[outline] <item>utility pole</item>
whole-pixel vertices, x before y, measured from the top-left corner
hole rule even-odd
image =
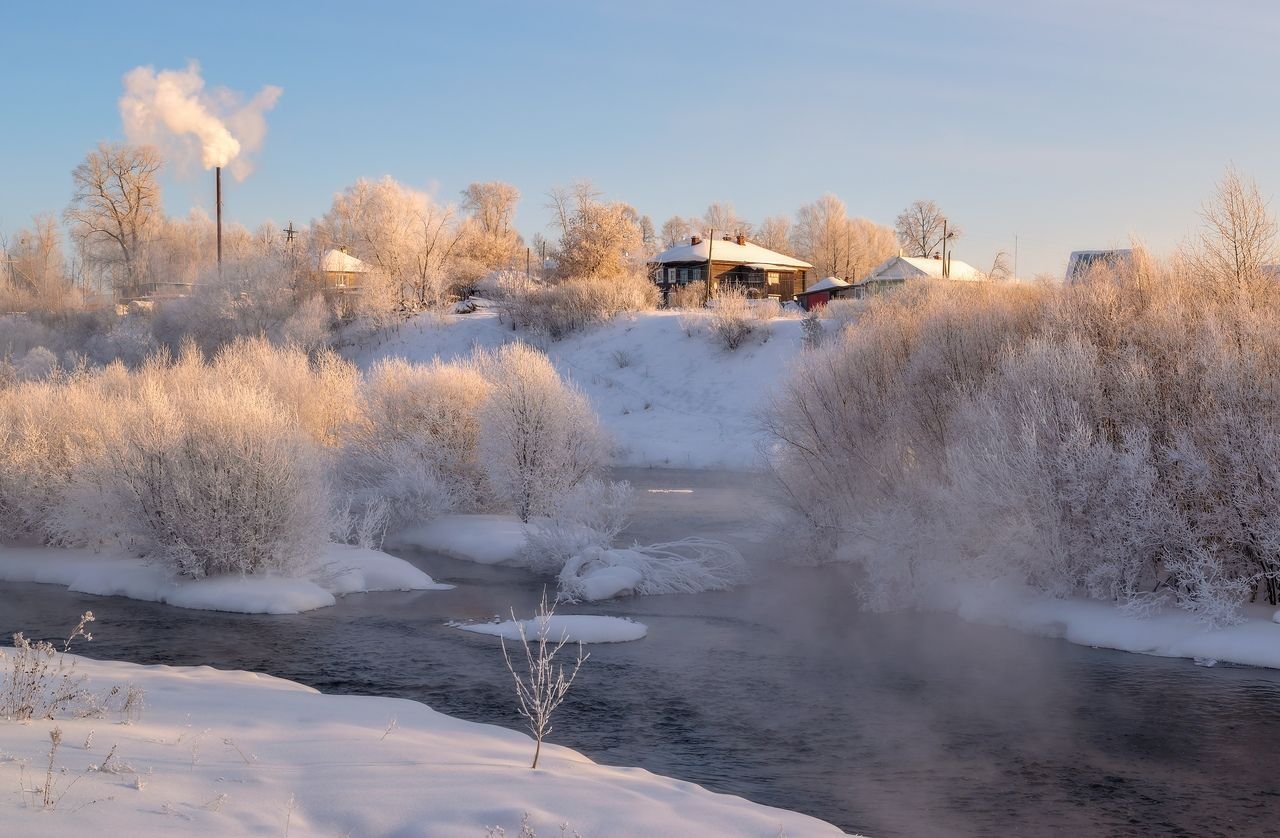
[[[943,222],[942,251],[942,274],[943,278],[949,278],[949,270],[947,258],[947,242],[948,236],[947,225],[947,221],[944,217]]]
[[[221,166],[215,168],[216,225],[217,255],[217,264],[219,276],[221,275],[222,267],[222,209],[223,205],[222,200],[222,189]]]
[[[708,240],[708,247],[707,270],[704,286],[704,306],[710,303],[711,292],[712,270],[712,251],[715,238],[715,230],[711,228]]]

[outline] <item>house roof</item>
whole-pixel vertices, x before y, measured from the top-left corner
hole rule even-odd
[[[716,262],[732,263],[755,267],[769,268],[778,267],[801,269],[812,269],[811,264],[787,255],[773,251],[751,242],[741,245],[732,240],[717,240],[713,242],[705,239],[694,245],[690,244],[677,246],[664,251],[656,256],[653,261],[658,264],[689,262],[707,262],[709,253],[713,255]],[[714,250],[710,249],[714,243]]]
[[[328,273],[369,273],[370,269],[363,261],[339,249],[329,249],[323,256],[321,262],[321,271]]]
[[[802,294],[813,293],[832,290],[832,289],[848,287],[851,284],[837,277],[831,276],[822,279],[807,288]]]
[[[943,278],[943,263],[941,259],[918,257],[895,256],[873,269],[868,276],[859,281],[859,284],[875,280],[899,280],[923,278]],[[951,259],[948,279],[959,281],[975,281],[983,279],[984,275],[974,267],[963,261]]]

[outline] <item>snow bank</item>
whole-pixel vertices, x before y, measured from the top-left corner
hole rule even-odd
[[[501,637],[507,640],[519,641],[521,626],[527,638],[532,639],[538,637],[540,625],[546,624],[546,638],[552,642],[558,642],[562,639],[583,644],[625,642],[639,640],[647,635],[647,625],[624,618],[589,615],[562,615],[556,614],[549,617],[515,621],[469,624],[453,624],[456,628],[475,633]]]
[[[995,584],[981,588],[969,587],[947,596],[952,608],[964,619],[1067,640],[1076,644],[1158,656],[1227,662],[1280,669],[1280,626],[1273,619],[1273,607],[1250,606],[1243,609],[1244,623],[1214,629],[1187,611],[1170,606],[1142,615],[1129,614],[1117,604],[1085,599],[1051,599],[1025,588]]]
[[[484,564],[498,564],[522,566],[526,563],[522,556],[531,525],[523,523],[515,516],[497,515],[458,515],[442,516],[429,522],[400,531],[387,539],[388,546],[420,548],[463,560]]]
[[[431,577],[404,561],[378,551],[337,544],[328,545],[310,578],[292,578],[276,576],[214,577],[197,580],[181,578],[163,566],[117,553],[43,547],[0,547],[0,580],[60,584],[75,592],[159,602],[185,608],[243,613],[294,614],[335,604],[335,596],[356,592],[398,590],[447,590],[453,586],[435,583]]]
[[[727,543],[699,538],[687,538],[680,541],[618,549],[591,547],[567,560],[558,577],[561,595],[574,600],[597,601],[627,594],[650,595],[726,590],[746,580],[748,574],[741,552]]]
[[[782,318],[773,321],[767,342],[752,342],[734,352],[724,351],[706,333],[708,312],[657,311],[616,317],[611,321],[542,346],[560,374],[571,379],[581,389],[618,445],[614,461],[620,465],[747,469],[762,468],[758,448],[762,438],[757,417],[767,404],[771,385],[784,377],[789,362],[801,351],[801,320]],[[531,337],[501,324],[495,313],[480,311],[471,314],[415,317],[378,345],[355,352],[353,360],[366,370],[383,357],[401,357],[427,363],[436,357],[448,361],[470,355],[475,347],[494,347],[518,339],[529,341]]]
[[[60,719],[63,743],[56,753],[53,779],[60,801],[50,812],[18,789],[42,784],[49,755],[50,722],[0,724],[0,818],[6,838],[33,838],[51,835],[348,835],[483,836],[487,827],[500,826],[515,836],[524,812],[539,835],[558,835],[561,822],[585,836],[628,835],[773,836],[838,836],[839,829],[808,816],[764,806],[638,769],[604,767],[567,748],[544,744],[539,770],[528,769],[534,743],[522,733],[453,719],[416,702],[387,698],[323,695],[295,683],[255,674],[199,668],[146,667],[78,658],[76,667],[96,690],[127,681],[146,689],[146,705],[139,720],[125,726],[112,719]]]

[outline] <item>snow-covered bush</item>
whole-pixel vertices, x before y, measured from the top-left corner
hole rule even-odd
[[[705,282],[693,282],[673,287],[669,292],[667,298],[667,308],[697,310],[704,308],[707,302],[706,287]]]
[[[96,513],[97,522],[88,522],[73,510],[86,501],[88,511],[101,510],[101,502],[88,500],[94,483],[90,475],[102,474],[107,450],[119,445],[120,419],[117,407],[128,376],[120,366],[114,366],[94,374],[23,383],[0,390],[0,528],[6,538],[34,537],[51,544],[93,544],[110,530],[98,527],[112,516]]]
[[[833,334],[838,334],[856,323],[866,308],[868,302],[861,300],[841,298],[831,300],[822,307],[818,309],[819,315],[826,325],[826,329]]]
[[[1067,288],[945,284],[909,289],[868,302],[858,324],[796,367],[769,420],[777,445],[773,466],[819,548],[864,567],[867,600],[880,606],[908,605],[940,586],[965,578],[1009,578],[1054,595],[1088,595],[1142,608],[1163,596],[1217,624],[1231,619],[1242,602],[1262,596],[1274,604],[1280,595],[1280,333],[1273,314],[1280,303],[1280,286],[1254,283],[1206,295],[1201,278],[1175,264],[1154,270],[1145,258],[1129,271]]]
[[[51,377],[58,368],[58,360],[55,354],[43,346],[38,346],[26,353],[15,365],[18,377],[28,381],[42,380]]]
[[[555,284],[513,283],[504,289],[503,314],[515,327],[557,340],[572,332],[606,320],[620,313],[653,309],[657,306],[659,295],[657,288],[643,273],[634,272],[602,277],[574,277]]]
[[[151,363],[139,374],[136,397],[125,406],[124,446],[108,452],[128,530],[141,542],[147,554],[171,565],[181,574],[197,578],[228,573],[299,572],[317,555],[329,531],[329,488],[317,448],[283,407],[262,388],[185,380],[182,376],[170,377],[163,364]]]
[[[634,495],[628,482],[606,482],[595,477],[588,477],[560,499],[553,514],[537,520],[528,532],[525,553],[528,565],[536,570],[557,574],[570,559],[591,547],[608,547],[628,523]]]
[[[480,410],[490,386],[474,365],[436,363],[416,366],[401,359],[387,359],[374,366],[360,389],[361,416],[345,429],[340,475],[348,489],[363,500],[380,498],[389,505],[391,526],[400,526],[458,510],[473,511],[489,503],[485,473],[479,458]]]
[[[480,413],[480,450],[489,485],[499,501],[526,523],[533,517],[553,513],[560,498],[604,466],[608,451],[606,438],[586,398],[572,385],[562,380],[546,356],[532,348],[516,342],[477,356],[478,366],[490,387]]]
[[[768,307],[755,305],[744,290],[736,287],[723,287],[717,290],[711,302],[712,309],[709,324],[713,338],[727,350],[735,351],[752,338],[768,332],[768,322],[773,312]]]
[[[598,545],[588,547],[568,560],[559,574],[559,595],[561,599],[595,601],[625,594],[652,595],[725,590],[743,582],[747,575],[745,560],[738,551],[726,543],[696,538],[688,538],[675,542],[616,549]]]

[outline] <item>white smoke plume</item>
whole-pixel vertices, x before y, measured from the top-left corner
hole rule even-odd
[[[225,167],[238,180],[243,180],[253,169],[250,156],[261,148],[266,136],[266,113],[273,107],[283,91],[280,87],[267,85],[246,102],[241,94],[224,88],[206,90],[198,62],[191,61],[185,70],[157,70],[150,66],[139,66],[123,76],[124,93],[118,101],[126,137],[130,142],[156,145],[179,157],[198,154],[203,168]]]

